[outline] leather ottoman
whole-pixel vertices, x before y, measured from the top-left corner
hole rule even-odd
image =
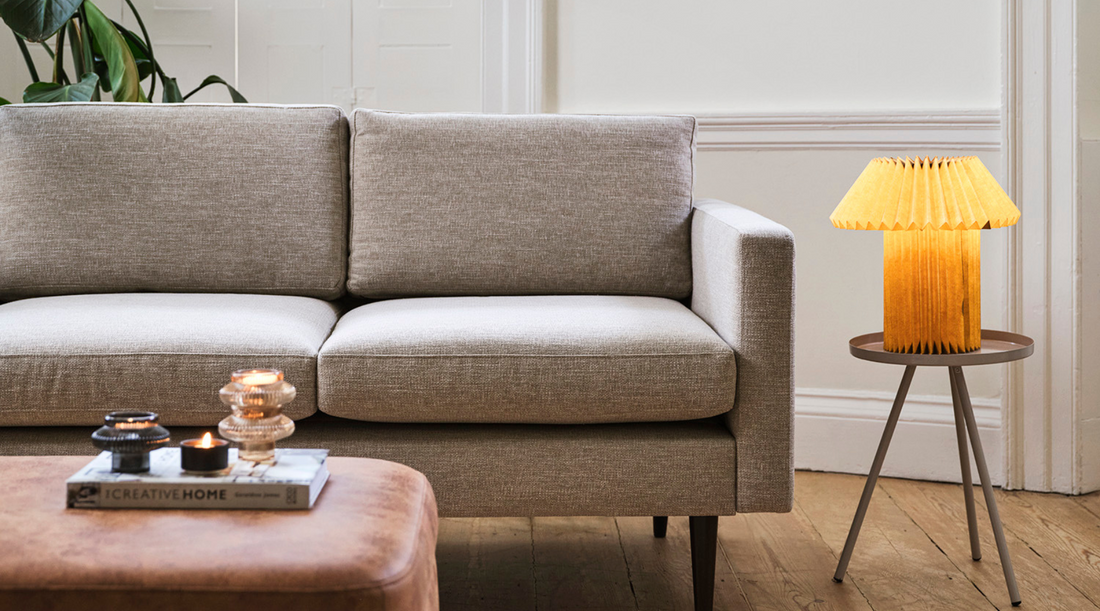
[[[402,465],[373,459],[329,458],[331,477],[312,511],[198,510],[89,510],[65,508],[65,479],[89,461],[89,457],[0,457],[0,609],[107,609],[152,608],[166,610],[225,609],[426,610],[439,608],[435,553],[438,521],[433,491],[423,474]]]

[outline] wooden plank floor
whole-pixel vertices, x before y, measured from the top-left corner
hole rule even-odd
[[[980,562],[971,561],[961,486],[881,478],[844,584],[830,580],[865,479],[857,476],[800,472],[796,476],[795,510],[787,514],[746,514],[720,519],[716,610],[978,610],[1011,609],[980,488],[976,487],[983,556]],[[666,539],[653,539],[650,518],[569,518],[446,519],[441,522],[438,553],[442,610],[692,610],[692,602],[687,518],[670,518]],[[1025,609],[1100,611],[1100,493],[1083,497],[996,491]]]

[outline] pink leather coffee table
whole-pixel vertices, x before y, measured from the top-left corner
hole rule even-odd
[[[410,468],[386,461],[354,458],[329,458],[331,477],[312,511],[198,510],[86,510],[65,508],[65,479],[87,462],[90,457],[0,457],[0,477],[4,490],[0,503],[0,609],[213,609],[438,610],[435,548],[438,524],[434,494],[424,475]]]

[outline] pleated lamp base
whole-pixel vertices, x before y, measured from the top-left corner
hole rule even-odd
[[[884,349],[893,352],[927,354],[946,354],[974,351],[981,346],[980,283],[980,230],[926,230],[884,231]]]

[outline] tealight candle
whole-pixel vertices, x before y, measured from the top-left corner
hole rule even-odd
[[[219,472],[228,468],[228,455],[229,443],[221,439],[216,439],[208,432],[200,439],[191,439],[180,442],[181,456],[181,467],[186,472],[206,474]]]

